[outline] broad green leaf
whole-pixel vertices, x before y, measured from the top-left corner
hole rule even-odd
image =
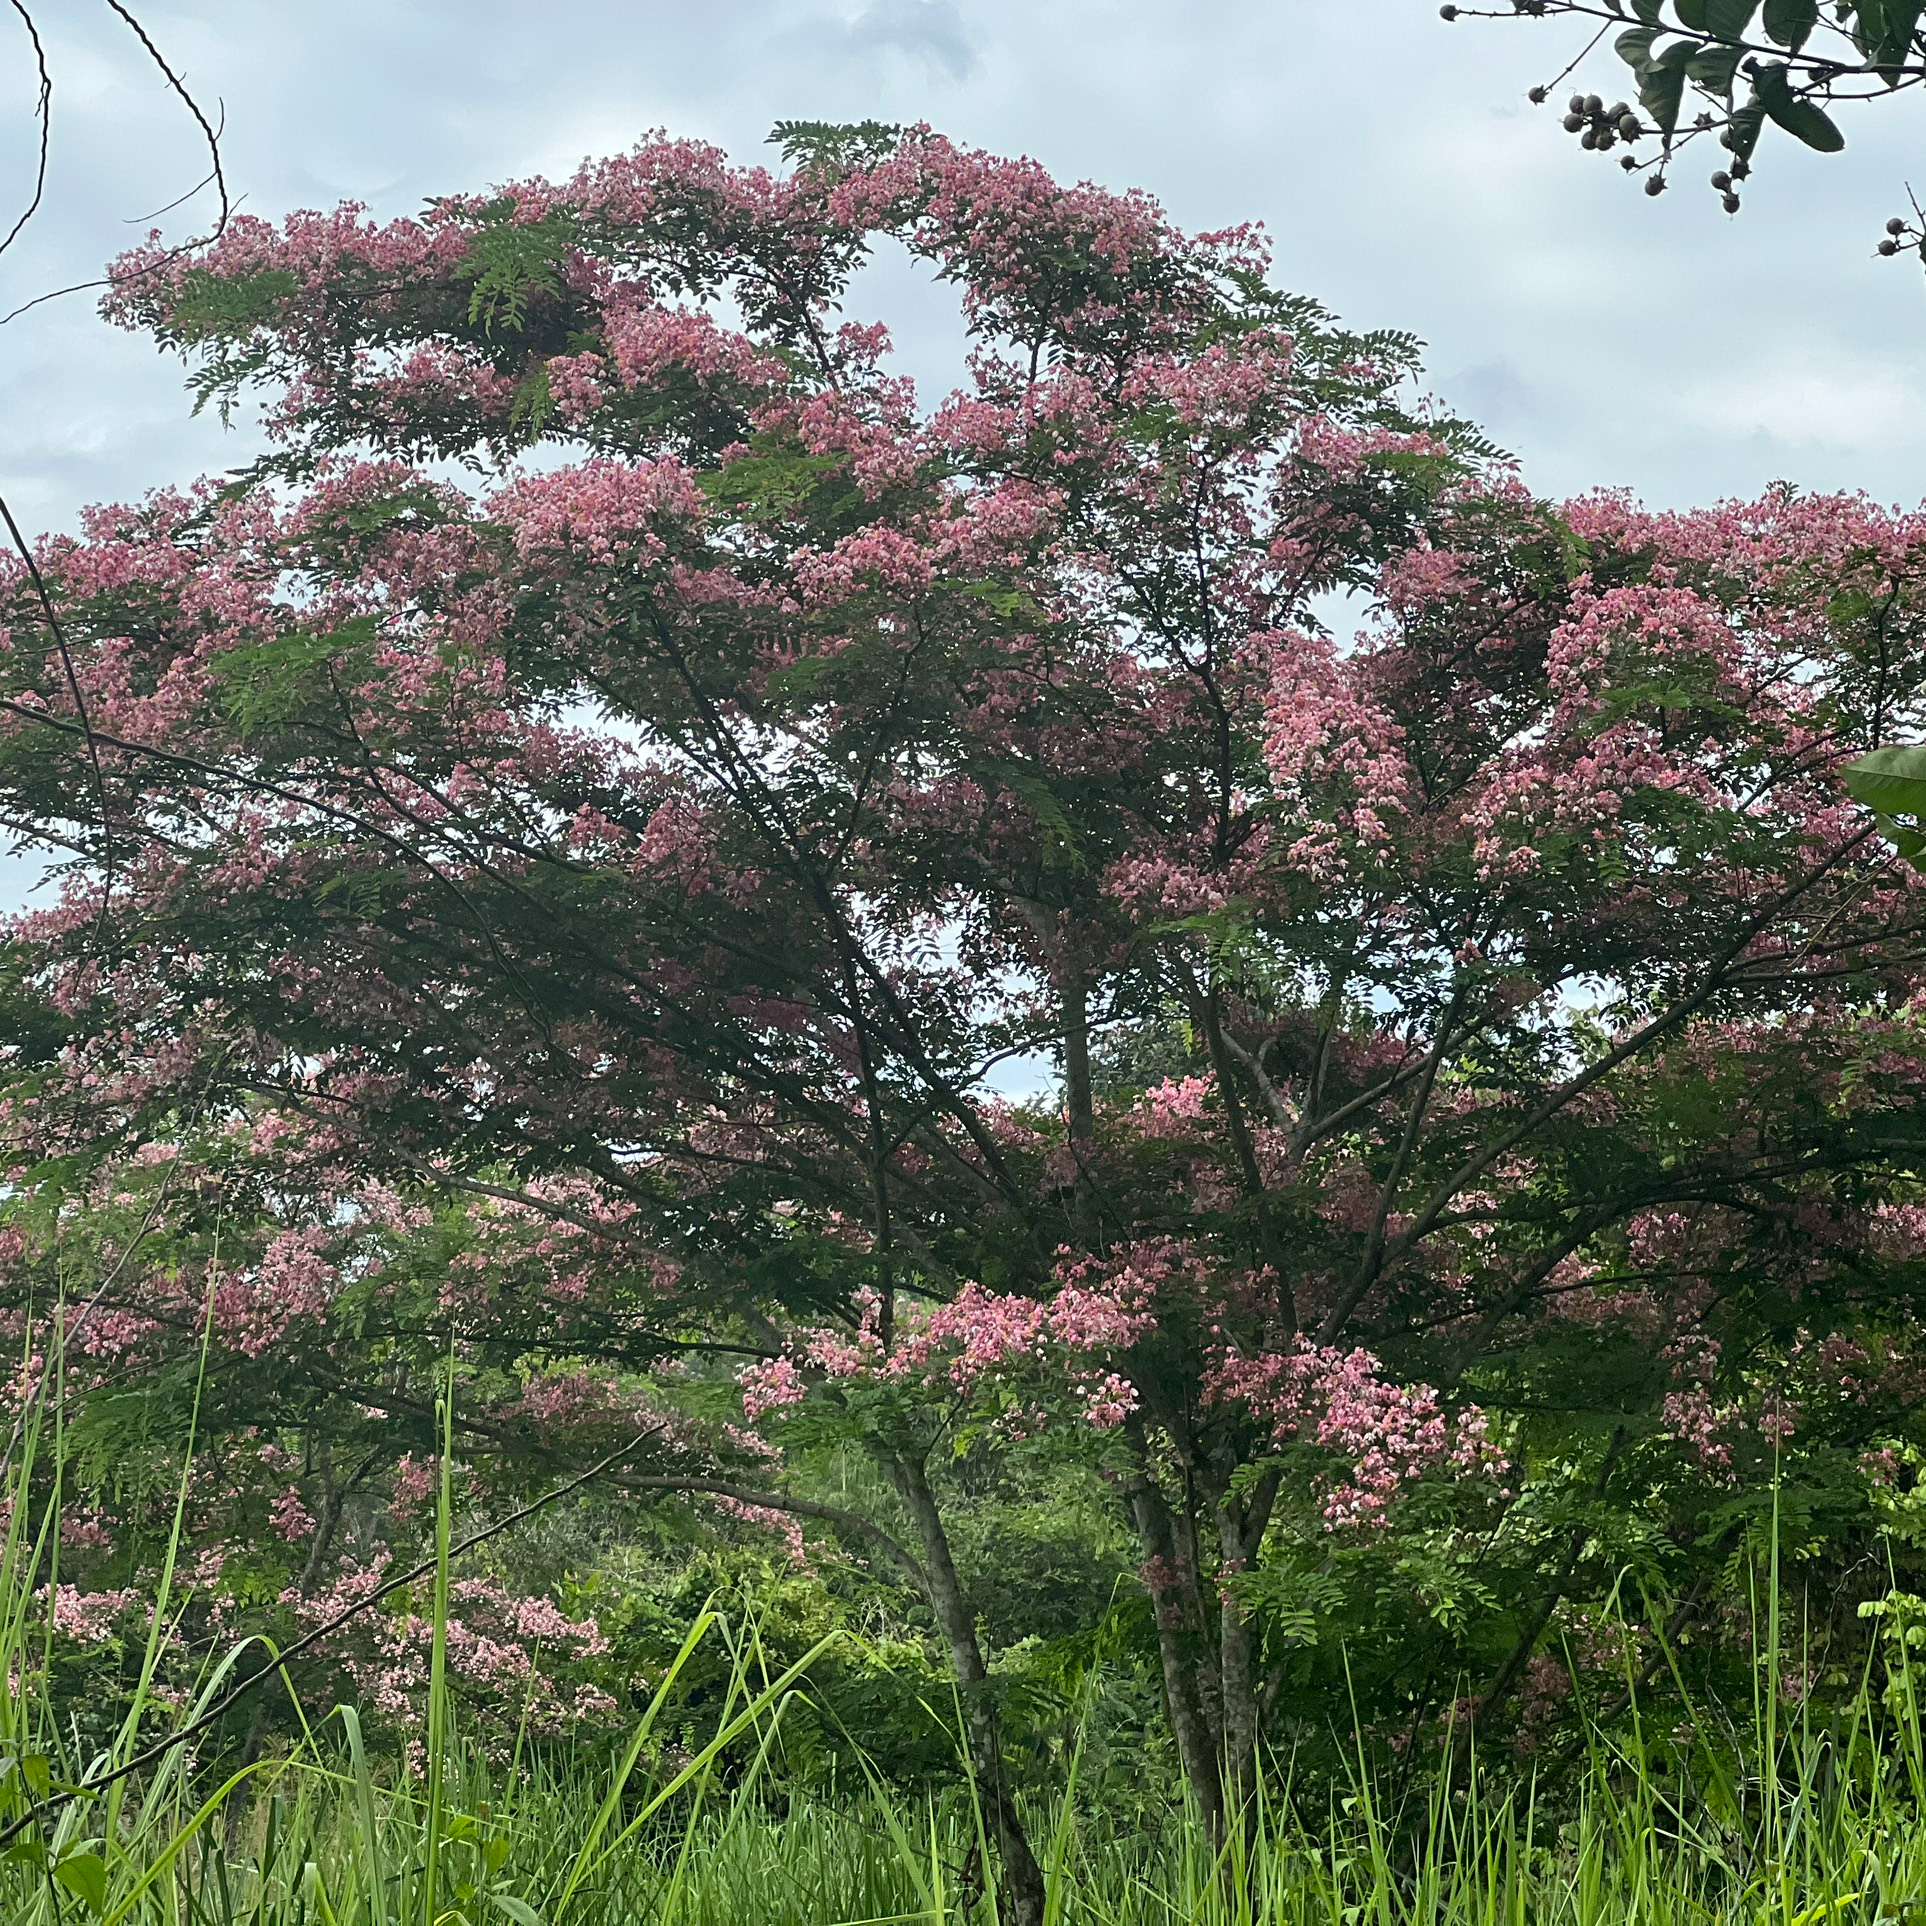
[[[1756,148],[1764,122],[1764,109],[1755,96],[1733,111],[1728,120],[1727,131],[1730,141],[1730,149],[1736,158],[1749,158]]]
[[[518,1926],[546,1926],[541,1916],[524,1901],[514,1896],[492,1892],[487,1895],[490,1902]]]
[[[1881,814],[1874,817],[1879,829],[1894,845],[1902,857],[1916,864],[1918,858],[1926,849],[1926,835],[1899,822],[1890,816]]]
[[[1738,40],[1744,38],[1759,0],[1707,0],[1704,9],[1704,28],[1716,37],[1728,40]]]
[[[1652,47],[1660,29],[1648,27],[1628,29],[1617,36],[1614,42],[1614,48],[1619,57],[1636,71],[1641,71],[1650,60]]]
[[[1845,786],[1854,799],[1880,814],[1926,818],[1926,745],[1880,749],[1857,758],[1844,769]]]
[[[1687,65],[1702,43],[1680,40],[1672,43],[1642,70],[1639,76],[1640,102],[1662,131],[1670,133],[1676,126],[1684,89]]]
[[[1819,11],[1818,0],[1765,0],[1762,21],[1765,32],[1772,40],[1796,52],[1810,35],[1817,24]]]
[[[1774,122],[1818,152],[1838,152],[1844,147],[1844,138],[1830,118],[1815,104],[1794,94],[1784,63],[1762,65],[1754,75],[1755,89],[1766,112]]]
[[[1709,45],[1702,48],[1687,64],[1686,72],[1689,80],[1710,92],[1722,95],[1729,95],[1743,49],[1735,45]]]
[[[1708,27],[1707,13],[1709,0],[1675,0],[1674,11],[1681,25],[1695,32],[1705,32]]]
[[[1662,7],[1662,0],[1631,0],[1633,13],[1644,23],[1656,29],[1661,25]]]
[[[96,1917],[105,1912],[107,1897],[107,1867],[101,1855],[90,1851],[77,1851],[63,1856],[53,1868],[53,1877],[58,1884],[83,1901]]]
[[[1877,21],[1862,7],[1861,16],[1870,45],[1869,53],[1882,69],[1897,68],[1908,60],[1922,13],[1926,11],[1926,0],[1880,0]],[[1885,77],[1891,85],[1896,77],[1889,72]]]

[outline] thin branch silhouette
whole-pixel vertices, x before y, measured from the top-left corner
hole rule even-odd
[[[234,210],[221,144],[226,116],[218,100],[212,118],[126,0],[104,0],[110,12],[126,27],[193,121],[207,149],[210,171],[190,190],[157,212],[166,213],[213,185],[219,201],[210,229],[169,249],[134,272],[138,275],[153,273],[215,241],[225,232]],[[0,254],[19,239],[43,206],[49,178],[54,88],[52,70],[37,23],[25,0],[7,0],[30,40],[37,68],[38,86],[35,114],[39,132],[37,169],[31,198],[0,242]],[[74,293],[115,286],[130,276],[110,274],[46,290],[0,315],[0,327],[46,303]]]

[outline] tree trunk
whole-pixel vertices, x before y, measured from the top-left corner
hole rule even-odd
[[[1222,1843],[1224,1810],[1219,1748],[1198,1689],[1199,1662],[1207,1639],[1187,1608],[1189,1598],[1166,1502],[1145,1472],[1134,1476],[1128,1490],[1131,1512],[1145,1556],[1144,1578],[1153,1606],[1167,1711],[1184,1773],[1213,1840]]]
[[[1080,964],[1065,954],[1059,963],[1063,1034],[1064,1078],[1068,1133],[1080,1166],[1090,1153],[1095,1134],[1093,1086],[1089,1043],[1088,984]]]
[[[1260,1714],[1256,1658],[1248,1617],[1225,1584],[1221,1591],[1218,1666],[1222,1708],[1224,1795],[1228,1818],[1248,1829],[1255,1822]],[[1224,1581],[1250,1568],[1258,1556],[1279,1488],[1275,1470],[1261,1476],[1245,1501],[1234,1496],[1227,1481],[1213,1495]]]
[[[308,1554],[295,1584],[302,1597],[312,1597],[319,1588],[344,1511],[347,1491],[337,1486],[334,1478],[331,1446],[322,1445],[315,1466],[322,1485],[322,1506]],[[255,1697],[242,1749],[242,1766],[252,1766],[261,1757],[266,1741],[271,1687],[263,1687]],[[224,1817],[226,1850],[231,1857],[236,1853],[247,1808],[247,1798],[238,1790],[229,1796]],[[281,1682],[293,1697],[293,1686],[284,1673]]]
[[[1043,1926],[1045,1915],[1044,1882],[1006,1777],[996,1710],[987,1690],[988,1676],[972,1614],[954,1564],[945,1527],[921,1457],[890,1453],[883,1458],[883,1469],[915,1519],[929,1581],[929,1602],[948,1645],[962,1705],[970,1758],[979,1794],[991,1818],[1004,1873],[1006,1926]]]

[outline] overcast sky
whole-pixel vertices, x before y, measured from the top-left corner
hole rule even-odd
[[[1754,492],[1775,479],[1914,502],[1926,491],[1926,288],[1916,262],[1878,263],[1871,247],[1901,196],[1922,122],[1911,100],[1857,118],[1835,160],[1772,142],[1743,216],[1726,220],[1696,164],[1664,198],[1650,201],[1523,99],[1572,49],[1561,26],[1440,21],[1430,0],[455,0],[146,0],[140,15],[203,100],[225,107],[227,170],[246,207],[265,216],[351,196],[386,214],[412,210],[428,195],[571,166],[662,126],[754,156],[777,118],[926,120],[964,142],[1036,156],[1059,175],[1148,188],[1189,226],[1262,218],[1276,238],[1280,279],[1323,299],[1353,325],[1406,327],[1426,340],[1430,385],[1516,453],[1542,492],[1621,484],[1662,505]],[[78,505],[237,463],[248,439],[188,418],[176,367],[98,320],[85,294],[46,306],[0,330],[0,483],[34,527],[67,525]],[[26,244],[0,262],[0,308],[92,271],[197,177],[191,128],[101,0],[38,0],[57,85],[53,191]],[[920,378],[947,386],[954,329],[945,299],[886,265],[867,288]],[[18,40],[0,40],[0,183],[15,198],[28,180],[30,67]]]

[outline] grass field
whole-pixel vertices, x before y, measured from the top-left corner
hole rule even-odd
[[[413,1770],[367,1745],[354,1707],[335,1707],[295,1744],[233,1771],[196,1768],[191,1733],[264,1658],[257,1644],[211,1662],[193,1702],[166,1706],[149,1691],[172,1596],[172,1554],[163,1562],[149,1640],[118,1735],[84,1753],[52,1714],[45,1592],[30,1582],[57,1536],[59,1482],[31,1508],[34,1425],[15,1438],[0,1608],[0,1925],[165,1922],[173,1926],[440,1926],[446,1921],[585,1926],[808,1926],[889,1921],[982,1926],[997,1920],[994,1866],[966,1780],[946,1799],[915,1805],[852,1757],[835,1798],[797,1794],[783,1769],[785,1722],[808,1695],[811,1654],[775,1672],[750,1625],[704,1614],[618,1747],[483,1749],[461,1730],[445,1672],[453,1508],[444,1478],[431,1571],[435,1652]],[[1647,1736],[1638,1708],[1531,1761],[1484,1771],[1472,1746],[1392,1769],[1360,1747],[1351,1770],[1299,1778],[1289,1758],[1272,1759],[1262,1808],[1216,1845],[1182,1812],[1122,1831],[1070,1780],[1030,1821],[1048,1881],[1051,1926],[1418,1926],[1699,1926],[1915,1926],[1926,1919],[1926,1754],[1909,1672],[1865,1682],[1853,1703],[1824,1715],[1781,1701],[1775,1664],[1762,1657],[1750,1706],[1684,1708],[1675,1676],[1664,1733]],[[699,1730],[690,1731],[684,1674],[723,1651],[730,1659]],[[1760,1654],[1779,1651],[1778,1613],[1767,1606],[1757,1628]]]
[[[61,1797],[61,1786],[103,1780],[115,1762],[14,1747],[7,1772],[16,1815],[29,1791],[49,1794],[0,1860],[0,1919],[208,1922],[210,1926],[386,1926],[386,1922],[676,1922],[678,1926],[830,1926],[830,1922],[991,1922],[996,1916],[969,1800],[914,1808],[873,1782],[830,1802],[784,1795],[774,1782],[784,1717],[807,1681],[757,1678],[750,1640],[737,1641],[744,1661],[706,1745],[644,1769],[654,1717],[676,1698],[672,1674],[622,1755],[572,1767],[547,1756],[492,1761],[448,1729],[445,1701],[429,1770],[406,1777],[370,1764],[353,1712],[335,1712],[293,1750],[218,1784],[196,1785],[178,1753],[91,1796]],[[1279,1762],[1268,1809],[1221,1850],[1177,1813],[1154,1835],[1117,1836],[1070,1794],[1035,1817],[1056,1921],[1118,1926],[1460,1922],[1465,1926],[1727,1921],[1753,1926],[1818,1926],[1821,1921],[1912,1922],[1926,1893],[1926,1832],[1919,1823],[1920,1755],[1905,1719],[1875,1719],[1869,1697],[1862,1718],[1823,1733],[1801,1718],[1781,1732],[1768,1700],[1746,1742],[1666,1751],[1663,1771],[1641,1759],[1636,1720],[1609,1745],[1599,1738],[1558,1776],[1481,1775],[1473,1756],[1456,1783],[1421,1783],[1391,1810],[1389,1786],[1359,1771],[1309,1806]],[[16,1725],[34,1718],[30,1693],[10,1702]],[[690,1641],[731,1638],[716,1619]]]

